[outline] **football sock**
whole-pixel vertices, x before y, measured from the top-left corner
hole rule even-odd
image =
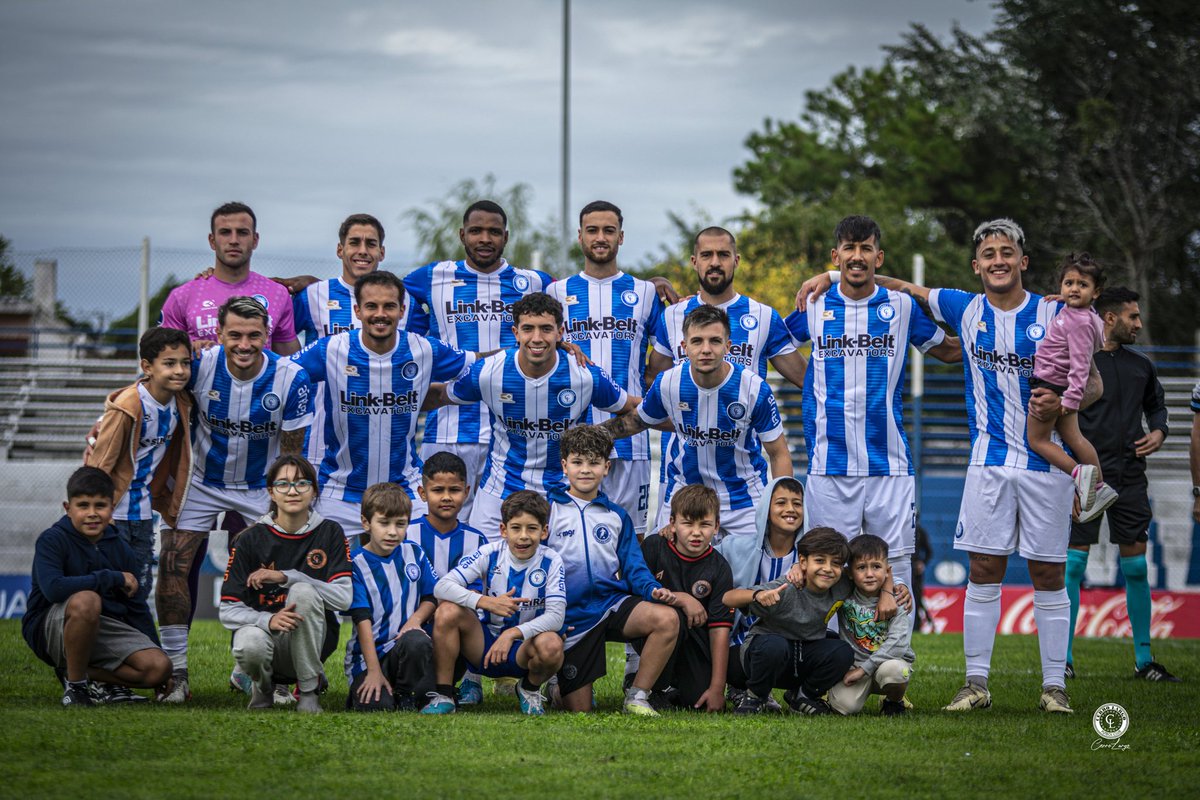
[[[174,671],[188,670],[188,625],[165,625],[160,627],[160,637],[163,649],[170,659],[172,663]]]
[[[471,670],[467,670],[462,677],[462,681],[466,682],[467,681],[472,682],[477,684],[481,684],[481,676]]]
[[[1069,549],[1067,553],[1066,574],[1066,589],[1070,603],[1070,634],[1065,662],[1073,664],[1073,643],[1080,603],[1080,585],[1085,573],[1089,555],[1088,551]]]
[[[1052,591],[1034,590],[1034,618],[1038,633],[1038,641],[1042,665],[1043,687],[1056,687],[1065,688],[1064,672],[1066,652],[1069,639],[1070,609],[1070,602],[1065,588]]]
[[[968,681],[986,688],[996,633],[1001,614],[1001,584],[980,584],[968,582],[965,596],[963,625],[964,629],[964,651],[966,659],[966,673]]]
[[[640,667],[640,656],[636,649],[630,644],[625,644],[625,675],[635,675]]]
[[[454,687],[451,685],[436,684],[435,688],[438,693],[448,698],[454,698]]]
[[[1152,606],[1151,593],[1148,581],[1148,569],[1145,554],[1120,558],[1120,566],[1126,582],[1126,596],[1127,610],[1131,626],[1135,650],[1135,668],[1140,669],[1152,661],[1150,637],[1150,625]]]
[[[529,679],[528,675],[526,675],[520,679],[521,688],[530,692],[535,692],[539,690],[539,685],[532,683]]]

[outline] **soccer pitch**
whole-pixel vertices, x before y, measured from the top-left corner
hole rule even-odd
[[[229,634],[214,622],[197,623],[192,633],[191,670],[194,699],[182,708],[154,704],[63,711],[53,673],[26,648],[16,620],[0,622],[0,712],[6,727],[0,752],[0,796],[15,797],[459,797],[479,798],[592,797],[786,798],[800,796],[991,797],[1178,797],[1193,793],[1200,763],[1200,729],[1195,716],[1200,693],[1200,640],[1155,640],[1155,657],[1184,678],[1184,684],[1151,684],[1132,680],[1132,647],[1128,640],[1080,640],[1074,649],[1081,677],[1068,683],[1075,715],[1047,715],[1037,710],[1040,679],[1035,637],[998,636],[992,678],[993,708],[957,716],[939,711],[963,680],[960,635],[917,635],[913,644],[919,659],[910,695],[916,707],[906,718],[879,718],[875,699],[858,718],[669,714],[649,720],[619,714],[622,650],[609,645],[609,676],[598,684],[598,714],[551,713],[542,718],[522,717],[512,697],[495,697],[487,690],[483,707],[443,718],[408,713],[300,715],[289,709],[253,714],[244,710],[245,698],[227,691]],[[1092,714],[1103,703],[1118,703],[1128,711],[1130,727],[1114,749],[1092,729]],[[332,686],[323,701],[327,712],[339,711],[346,696],[337,653],[326,663]]]

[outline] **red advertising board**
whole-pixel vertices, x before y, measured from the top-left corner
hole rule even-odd
[[[1076,637],[1127,637],[1131,635],[1123,589],[1094,589],[1081,591],[1080,608],[1076,628]],[[1167,591],[1152,591],[1151,635],[1155,638],[1200,638],[1200,592]],[[926,587],[924,601],[932,621],[934,632],[962,632],[965,587]],[[1033,603],[1033,588],[1026,586],[1005,586],[1002,590],[1002,614],[998,631],[1003,634],[1036,634]]]

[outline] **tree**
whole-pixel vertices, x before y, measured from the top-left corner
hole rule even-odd
[[[31,281],[16,266],[12,259],[11,250],[11,241],[0,235],[0,297],[11,297],[27,299],[31,296],[32,286]]]
[[[137,331],[139,307],[135,306],[132,311],[121,317],[111,321],[103,338],[103,343],[113,345],[126,352],[137,349],[138,339]],[[162,308],[170,292],[181,284],[174,275],[170,275],[153,296],[149,298],[148,318],[153,327],[161,316]]]

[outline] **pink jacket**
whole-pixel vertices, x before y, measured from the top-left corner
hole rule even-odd
[[[1078,411],[1084,393],[1094,354],[1103,345],[1103,322],[1092,308],[1073,308],[1065,305],[1052,322],[1045,338],[1037,349],[1033,372],[1034,376],[1050,383],[1068,386],[1062,398],[1062,405],[1072,411]]]

